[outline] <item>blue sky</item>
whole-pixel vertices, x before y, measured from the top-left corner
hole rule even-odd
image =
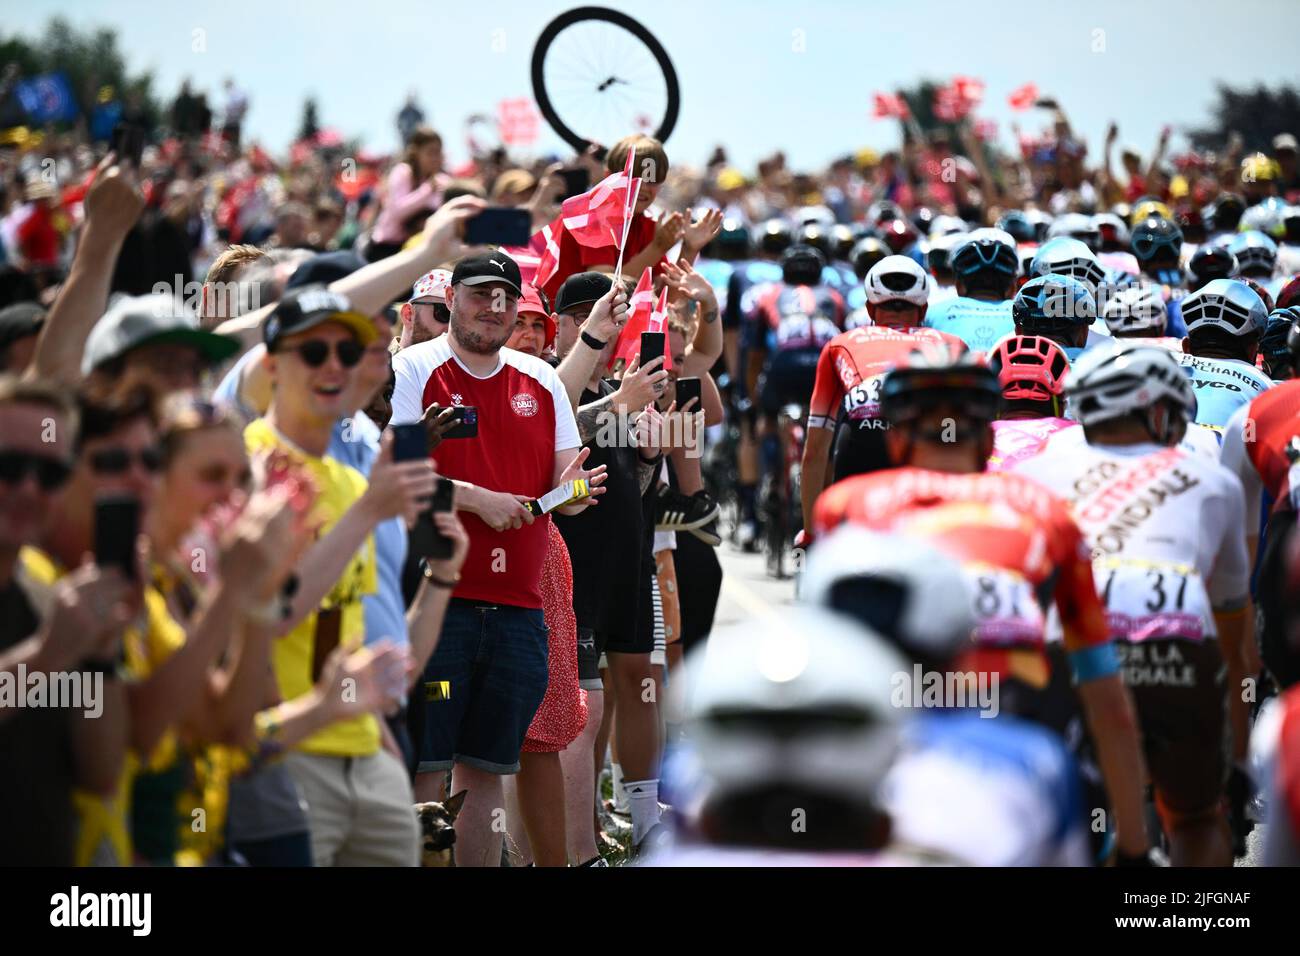
[[[627,0],[616,5],[646,24],[666,46],[682,82],[682,113],[667,149],[673,160],[700,163],[722,142],[742,169],[779,147],[796,168],[813,168],[866,144],[887,149],[897,144],[897,124],[870,118],[871,93],[931,78],[970,74],[987,82],[986,100],[979,113],[998,122],[1002,139],[1010,142],[1008,92],[1029,80],[1059,98],[1095,151],[1111,118],[1120,123],[1120,140],[1148,153],[1163,123],[1186,129],[1204,122],[1217,79],[1236,84],[1296,82],[1295,38],[1300,32],[1300,4],[1290,0],[1240,0],[1175,4],[1101,0],[1085,3],[919,0],[900,3],[875,0],[661,0]],[[283,150],[296,132],[304,96],[317,96],[322,121],[385,151],[397,145],[394,117],[409,90],[415,89],[454,161],[464,155],[464,117],[492,110],[499,99],[530,95],[529,62],[533,43],[547,21],[576,2],[503,0],[492,4],[405,0],[316,0],[306,3],[230,0],[179,4],[125,0],[104,3],[28,0],[5,9],[4,31],[33,35],[57,12],[85,27],[112,26],[132,63],[155,71],[158,90],[170,96],[186,75],[212,95],[230,74],[251,94],[247,131],[274,150]],[[1045,120],[1039,111],[1020,115],[1022,127],[1038,128]],[[194,51],[195,30],[205,31],[206,51]],[[547,131],[539,146],[559,147]]]

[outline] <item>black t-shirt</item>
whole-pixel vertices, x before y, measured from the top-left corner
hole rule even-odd
[[[0,723],[0,866],[71,866],[74,862],[74,811],[71,799],[74,780],[72,720],[79,719],[66,709],[47,707],[20,710]],[[0,590],[0,651],[7,650],[31,636],[39,626],[39,618],[21,588],[13,582]],[[23,692],[14,675],[17,693]]]
[[[620,447],[603,447],[597,442],[609,432],[599,431],[585,446],[592,449],[585,466],[590,469],[602,464],[607,465],[606,490],[595,505],[574,516],[555,515],[555,520],[568,548],[573,569],[575,613],[579,627],[604,628],[603,615],[606,607],[636,606],[638,581],[644,548],[645,532],[640,488],[637,476],[638,451],[626,441],[620,441]],[[602,380],[599,393],[584,389],[579,405],[586,405],[612,393],[614,388]]]

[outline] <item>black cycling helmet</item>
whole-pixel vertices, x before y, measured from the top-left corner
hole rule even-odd
[[[1205,209],[1205,216],[1214,230],[1232,232],[1237,230],[1242,216],[1246,209],[1246,203],[1243,197],[1238,194],[1230,192],[1223,192]]]
[[[1266,359],[1282,359],[1290,363],[1300,357],[1300,307],[1294,306],[1286,309],[1277,309],[1270,313],[1266,327],[1260,338],[1259,347]]]
[[[859,280],[864,280],[871,268],[892,253],[881,239],[874,236],[869,236],[858,241],[851,252],[850,262],[854,272]]]
[[[931,226],[935,215],[932,210],[925,206],[920,206],[914,210],[909,218],[913,225],[921,236],[928,236],[931,230]]]
[[[895,426],[914,420],[926,412],[939,407],[960,408],[964,417],[989,422],[997,419],[1001,398],[1001,387],[997,375],[972,352],[958,352],[955,347],[943,341],[926,344],[908,354],[884,379],[881,394],[882,416]]]
[[[831,227],[830,235],[832,258],[841,261],[848,261],[858,238],[850,226],[841,223]]]
[[[781,263],[784,284],[791,285],[813,286],[820,283],[826,260],[820,251],[811,245],[801,243],[791,246],[782,254]]]
[[[868,221],[878,226],[887,221],[904,217],[904,211],[895,203],[888,200],[880,200],[868,207],[867,216]]]
[[[1188,268],[1192,281],[1191,286],[1194,290],[1215,279],[1227,279],[1235,273],[1237,268],[1236,256],[1225,246],[1213,245],[1201,245],[1189,260]]]
[[[712,257],[729,260],[736,260],[748,257],[751,251],[751,238],[749,230],[741,220],[733,218],[724,219],[722,228],[706,250]]]
[[[819,251],[825,260],[831,257],[831,239],[829,231],[826,227],[815,223],[810,223],[799,227],[795,233],[794,238],[795,245],[806,245],[811,246]]]
[[[1141,263],[1146,264],[1155,261],[1170,261],[1176,264],[1179,260],[1183,241],[1182,230],[1171,220],[1156,216],[1148,216],[1132,228],[1130,243],[1133,254]]]
[[[771,218],[764,222],[758,227],[757,246],[762,252],[773,255],[779,255],[789,248],[793,242],[793,232],[789,223],[779,218]]]
[[[997,220],[996,227],[1010,234],[1017,243],[1030,243],[1036,241],[1036,228],[1022,210],[1008,210]]]

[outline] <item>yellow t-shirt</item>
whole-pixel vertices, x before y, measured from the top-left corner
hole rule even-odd
[[[74,806],[79,820],[75,862],[79,866],[102,865],[130,865],[133,857],[128,821],[132,783],[136,774],[143,768],[160,770],[170,765],[177,756],[177,739],[174,731],[169,729],[147,760],[143,761],[129,749],[115,793],[111,798],[74,790]],[[185,631],[169,614],[164,597],[151,585],[144,589],[145,623],[143,630],[138,626],[129,627],[124,634],[127,677],[132,680],[143,680],[185,642]],[[36,548],[26,547],[19,553],[24,571],[34,580],[49,587],[66,573],[53,558]]]
[[[307,468],[316,484],[319,493],[313,518],[319,522],[321,535],[327,534],[366,489],[368,483],[359,472],[329,457],[312,456],[280,435],[262,418],[249,423],[244,433],[247,450],[252,457],[279,448]],[[341,611],[339,645],[348,649],[362,646],[365,629],[362,596],[377,591],[377,575],[373,536],[369,536],[321,604],[321,609]],[[273,664],[280,693],[286,701],[311,692],[317,613],[312,613],[289,633],[277,638],[273,646]],[[296,746],[302,752],[334,756],[369,756],[380,749],[380,734],[377,720],[369,714],[331,724]]]

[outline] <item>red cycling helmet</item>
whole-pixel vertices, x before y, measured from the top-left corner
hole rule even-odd
[[[907,248],[917,241],[918,233],[909,221],[901,218],[897,218],[884,222],[879,226],[880,236],[882,240],[891,250],[895,254],[900,254]]]
[[[1280,291],[1275,304],[1275,308],[1280,309],[1290,308],[1291,306],[1300,305],[1300,276],[1296,276],[1287,282]]]
[[[1004,400],[1029,400],[1039,402],[1058,402],[1064,391],[1064,378],[1069,368],[1069,361],[1063,349],[1053,341],[1044,337],[1029,335],[1010,335],[996,344],[989,354],[989,365],[997,373]]]

